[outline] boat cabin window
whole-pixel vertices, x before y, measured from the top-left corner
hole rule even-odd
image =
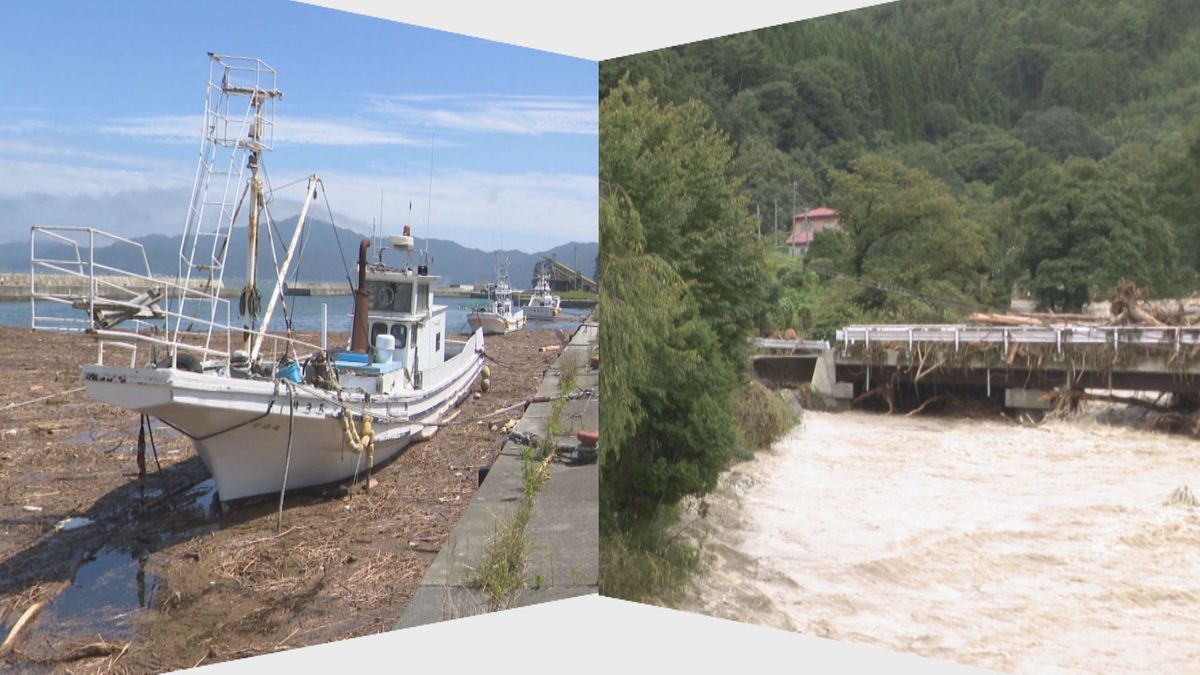
[[[374,322],[371,328],[369,345],[376,345],[376,338],[380,335],[388,332],[387,325],[383,322]]]
[[[394,284],[396,291],[396,298],[392,307],[393,311],[408,313],[412,312],[412,282],[399,282]]]
[[[434,348],[435,352],[441,350],[441,334],[436,332],[435,339]]]
[[[369,309],[374,310],[404,312],[412,312],[412,282],[404,282],[368,281],[368,287]]]
[[[397,347],[402,349],[408,340],[408,327],[404,324],[397,323],[391,326],[390,333],[395,339]]]
[[[416,311],[421,312],[425,311],[429,308],[430,302],[430,285],[427,283],[421,283],[418,287],[417,304]]]
[[[417,330],[415,325],[410,332],[410,346],[415,348],[417,343]]]

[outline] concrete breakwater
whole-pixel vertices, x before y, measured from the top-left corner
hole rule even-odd
[[[38,293],[81,295],[89,290],[88,279],[66,274],[56,275],[38,274]],[[162,276],[153,281],[131,276],[107,275],[96,277],[99,289],[111,289],[116,286],[140,293],[161,285],[173,285],[178,282],[174,277]],[[31,296],[31,275],[27,273],[0,273],[0,301],[11,301],[28,300]],[[288,285],[286,292],[290,295],[321,296],[349,295],[351,291],[345,282],[301,282]],[[218,294],[222,297],[238,297],[244,283],[240,280],[227,280]],[[189,287],[201,291],[206,285],[206,280],[191,280]]]
[[[82,295],[89,290],[89,279],[65,274],[56,275],[38,274],[38,293],[73,295]],[[153,287],[176,283],[174,277],[159,277],[155,283],[139,277],[115,275],[96,276],[99,289],[118,287],[125,288],[138,293],[144,292]],[[0,273],[0,301],[10,301],[29,300],[31,296],[31,275],[27,273]],[[237,297],[240,292],[240,285],[236,286],[226,285],[219,294],[223,297]],[[191,289],[202,290],[206,283],[201,280],[193,280],[190,284]]]
[[[38,274],[38,292],[80,296],[89,290],[88,279],[65,274],[57,275]],[[286,286],[285,294],[293,296],[341,296],[350,295],[352,291],[345,281],[292,282]],[[0,273],[0,301],[16,301],[29,300],[31,296],[31,275],[27,273]],[[157,285],[175,284],[175,277],[159,277],[156,283],[137,277],[110,275],[96,277],[101,288],[123,287],[138,293],[144,292]],[[459,287],[443,287],[436,290],[439,297],[486,299],[486,292]],[[219,293],[221,297],[236,298],[240,294],[243,282],[239,280],[227,280]],[[573,309],[589,309],[596,305],[595,299],[563,299],[562,307]],[[201,280],[192,280],[190,287],[197,290],[203,289],[206,283]],[[522,304],[527,301],[528,295],[518,293],[518,301]]]

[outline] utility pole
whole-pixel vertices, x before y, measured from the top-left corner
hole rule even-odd
[[[758,231],[758,238],[761,242],[762,229],[761,212],[760,207],[756,202],[756,218],[758,225],[757,227]]]
[[[778,198],[776,197],[773,201],[774,205],[774,210],[773,231],[772,242],[776,238],[775,236],[778,231]]]

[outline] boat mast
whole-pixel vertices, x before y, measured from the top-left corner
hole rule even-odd
[[[257,288],[257,233],[260,214],[265,208],[263,153],[272,149],[274,122],[274,103],[284,95],[276,86],[275,70],[258,58],[211,54],[202,139],[193,187],[179,250],[179,293],[172,301],[177,303],[173,340],[192,330],[193,318],[203,327],[205,349],[209,348],[222,303],[219,296],[223,286],[226,258],[235,225],[243,209],[248,209],[249,242],[245,283],[238,313],[248,318],[243,324],[252,328],[260,312],[261,298]],[[207,278],[203,287],[194,287],[192,283],[200,274]],[[233,319],[227,315],[221,325],[231,329]]]
[[[245,347],[250,347],[251,336],[257,328],[256,322],[261,306],[261,295],[257,287],[258,231],[259,216],[263,205],[263,191],[259,171],[261,162],[263,122],[262,110],[264,101],[272,94],[256,87],[252,95],[254,118],[250,131],[248,142],[250,153],[247,167],[250,171],[249,190],[251,199],[248,224],[247,281],[242,293],[243,303],[245,309],[243,327],[243,343]]]

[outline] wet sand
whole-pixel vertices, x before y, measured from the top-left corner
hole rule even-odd
[[[1182,672],[1200,661],[1200,508],[1168,501],[1181,484],[1200,489],[1200,453],[1193,439],[1100,424],[1091,416],[1027,427],[1000,420],[900,417],[853,411],[845,414],[807,413],[805,422],[772,449],[724,474],[706,521],[695,529],[709,553],[707,567],[695,582],[685,609],[1005,671],[1028,672]]]
[[[466,424],[443,428],[432,440],[414,445],[377,473],[369,495],[359,485],[352,490],[302,491],[288,494],[281,531],[276,533],[276,500],[236,505],[221,515],[212,510],[212,482],[188,441],[161,424],[154,425],[161,472],[148,449],[149,477],[139,482],[135,458],[138,418],[133,413],[89,400],[83,392],[4,411],[9,404],[80,386],[80,365],[95,358],[95,344],[87,337],[0,327],[0,362],[5,384],[0,393],[0,640],[31,603],[54,598],[30,629],[23,632],[16,652],[0,665],[37,672],[79,667],[157,672],[390,630],[477,488],[477,469],[495,459],[503,439],[484,425]],[[531,397],[555,353],[539,354],[538,347],[559,342],[553,331],[532,329],[486,340],[492,368],[491,391],[462,405],[460,419],[468,420]],[[78,646],[99,641],[131,645],[123,654],[55,663]]]

